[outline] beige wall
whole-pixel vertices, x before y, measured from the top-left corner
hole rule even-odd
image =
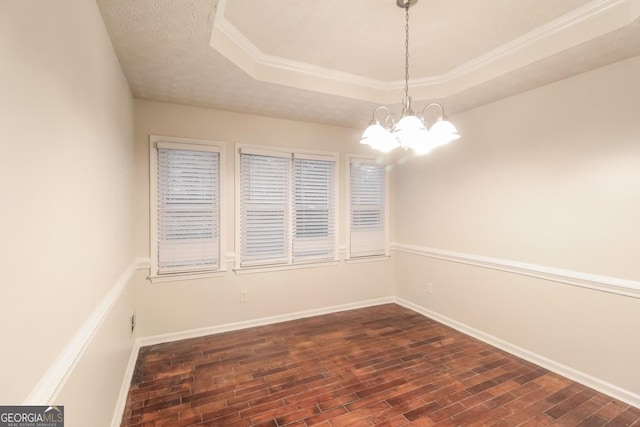
[[[640,82],[640,56],[466,112],[454,118],[464,138],[423,158],[411,160],[397,170],[397,242],[406,244],[522,262],[630,280],[640,281]],[[609,383],[640,395],[640,337],[636,325],[640,324],[640,299],[404,253],[397,255],[397,295],[423,307]],[[426,293],[426,282],[433,282],[433,294]]]
[[[156,335],[274,316],[391,296],[393,292],[394,280],[393,260],[386,261],[355,264],[340,263],[334,266],[239,275],[232,271],[233,264],[228,262],[229,271],[222,277],[165,283],[152,283],[145,281],[137,284],[137,303],[141,336]],[[149,134],[220,141],[225,143],[226,168],[223,218],[226,232],[225,251],[234,253],[234,143],[267,145],[339,152],[339,233],[340,245],[345,245],[345,198],[346,153],[372,154],[369,150],[359,144],[359,134],[357,130],[205,109],[135,100],[136,131],[136,255],[149,257]],[[247,290],[248,302],[240,304],[239,300],[239,290]]]
[[[0,192],[2,199],[0,230],[1,309],[0,404],[22,404],[133,259],[132,231],[133,101],[95,2],[82,0],[38,1],[0,1],[0,145]],[[113,343],[113,347],[89,348],[90,359],[82,360],[85,376],[73,376],[76,392],[64,389],[62,395],[68,413],[85,413],[68,419],[68,426],[93,425],[85,416],[92,411],[102,413],[113,408],[118,389],[98,382],[92,370],[103,369],[118,378],[123,374],[131,345],[128,337]],[[115,310],[131,304],[134,293],[125,291]],[[122,325],[114,327],[127,331],[127,318]]]
[[[63,388],[55,400],[57,404],[65,406],[65,426],[79,427],[94,426],[107,426],[114,416],[114,408],[122,386],[126,368],[130,357],[135,336],[130,331],[129,317],[135,308],[135,290],[133,286],[127,286],[115,305],[111,309],[80,359],[74,367]]]
[[[0,266],[2,273],[0,404],[21,404],[100,304],[135,256],[149,257],[149,134],[217,140],[226,144],[225,251],[234,252],[234,143],[271,145],[340,152],[340,245],[345,247],[345,153],[370,153],[358,144],[359,130],[143,101],[133,101],[95,3],[80,0],[0,2],[0,119],[2,220],[0,224]],[[640,219],[640,58],[635,58],[461,114],[456,117],[463,139],[424,158],[412,159],[395,169],[392,184],[392,240],[408,244],[524,262],[639,281]],[[486,333],[640,395],[640,340],[635,330],[640,321],[640,300],[507,273],[401,253],[387,261],[240,275],[230,270],[219,278],[151,284],[140,270],[114,303],[55,401],[65,406],[68,426],[103,425],[110,419],[134,337],[128,331],[128,316],[137,310],[139,335],[144,337],[323,308],[395,295]],[[239,290],[247,290],[248,302],[239,303]],[[425,293],[425,282],[433,282],[433,294]]]

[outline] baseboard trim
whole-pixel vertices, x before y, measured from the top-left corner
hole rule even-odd
[[[120,427],[121,425],[126,405],[128,394],[135,369],[139,353],[141,347],[138,340],[136,340],[132,349],[119,393],[114,410],[114,412],[111,423],[111,427]]]
[[[131,381],[133,376],[139,352],[142,347],[221,333],[278,323],[326,314],[385,304],[395,303],[395,297],[385,297],[381,298],[316,309],[303,311],[239,322],[213,326],[172,333],[137,338],[133,347],[125,373],[111,423],[111,427],[119,427],[123,417]]]
[[[138,259],[134,259],[119,277],[108,292],[94,309],[90,315],[59,355],[23,403],[25,405],[37,405],[52,404],[93,339],[111,310],[125,290],[140,262]]]
[[[640,298],[640,282],[629,280],[568,270],[505,259],[489,257],[420,246],[398,243],[394,243],[391,248],[398,252],[453,262],[501,271],[584,288],[636,298]]]
[[[391,303],[395,303],[453,328],[459,331],[528,361],[634,406],[640,407],[640,396],[621,388],[512,344],[464,324],[398,297],[385,297],[328,307],[291,313],[287,314],[184,331],[138,338],[135,343],[131,353],[114,412],[111,427],[119,427],[123,416],[129,389],[140,349],[145,346],[175,341],[278,323],[326,314]]]
[[[544,368],[605,394],[636,407],[640,407],[640,396],[634,393],[587,374],[508,342],[450,318],[401,298],[395,296],[395,303],[455,329],[463,333]]]
[[[326,314],[391,303],[395,302],[394,297],[382,297],[384,298],[373,299],[322,308],[296,312],[280,315],[256,319],[201,328],[178,332],[157,335],[139,338],[137,342],[141,347],[209,335],[261,326]]]

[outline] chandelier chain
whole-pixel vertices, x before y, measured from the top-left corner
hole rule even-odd
[[[405,8],[405,36],[406,34],[405,41],[405,98],[405,102],[409,101],[408,100],[408,96],[409,74],[409,4],[408,2]]]

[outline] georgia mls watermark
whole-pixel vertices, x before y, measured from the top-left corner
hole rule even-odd
[[[0,427],[64,427],[64,406],[0,406]]]

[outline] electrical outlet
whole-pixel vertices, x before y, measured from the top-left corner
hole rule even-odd
[[[432,294],[433,292],[433,284],[431,282],[427,282],[426,285],[426,291],[428,294]]]
[[[130,319],[130,328],[132,334],[135,330],[137,317],[135,311],[131,314]]]
[[[240,293],[240,302],[243,303],[247,302],[247,291],[245,290],[241,290]]]

